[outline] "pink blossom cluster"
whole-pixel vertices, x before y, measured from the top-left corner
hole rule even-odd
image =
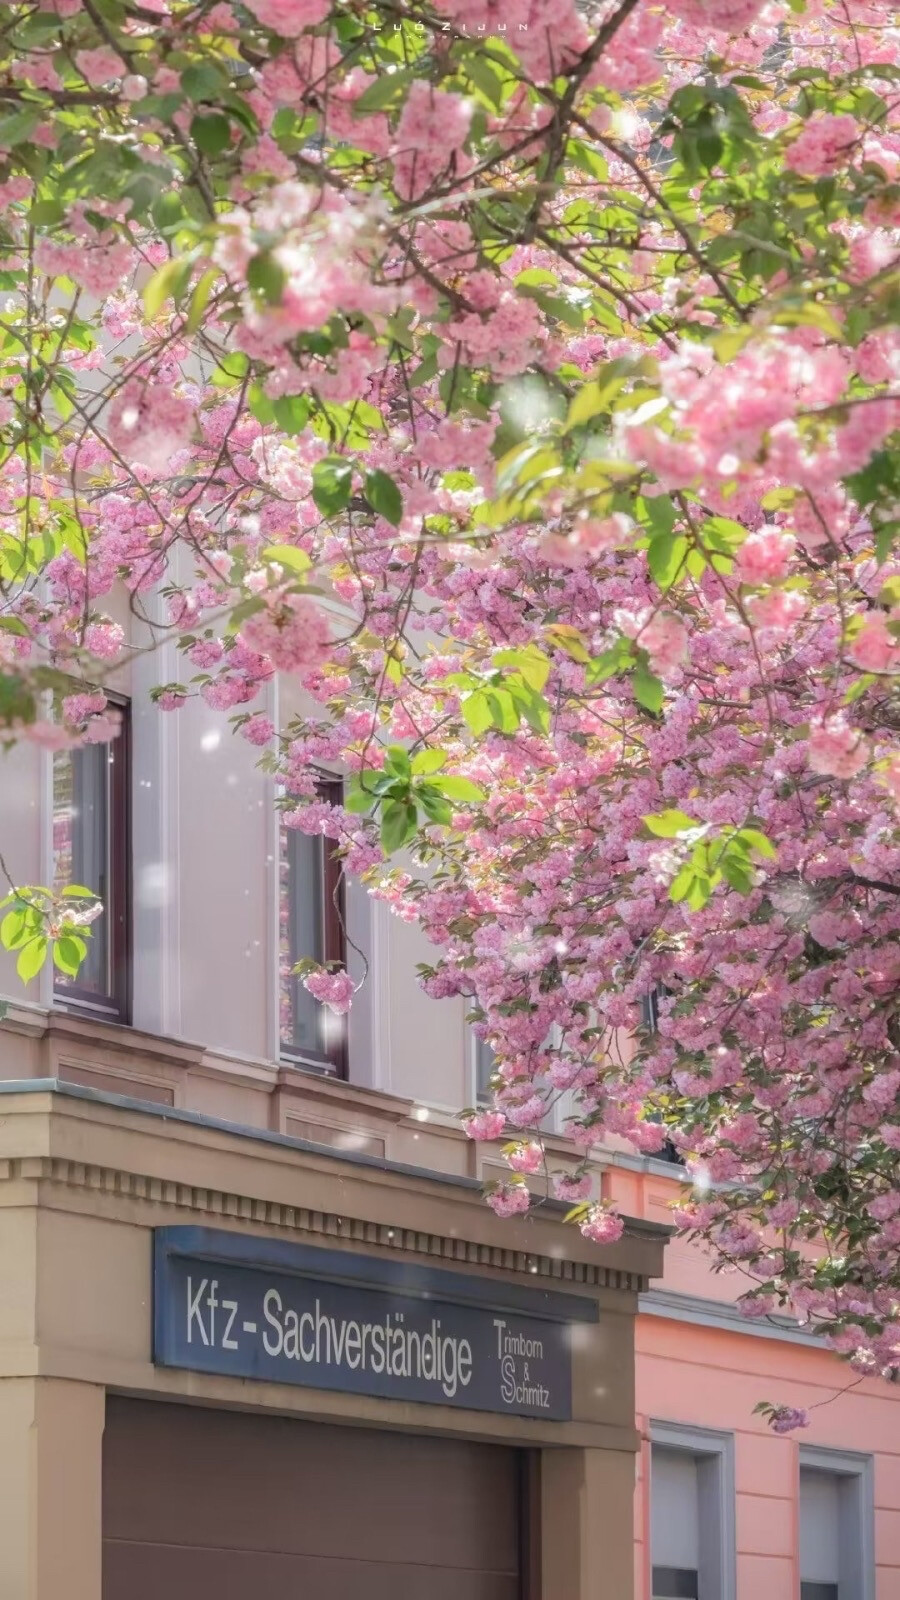
[[[522,1214],[529,1209],[531,1195],[524,1183],[499,1184],[486,1193],[487,1203],[498,1217],[507,1218]]]
[[[252,649],[267,657],[277,669],[287,672],[298,672],[317,666],[325,657],[332,639],[327,617],[316,603],[302,594],[280,593],[266,594],[262,608],[242,624],[241,639]]]
[[[345,971],[333,972],[318,970],[304,975],[301,980],[305,988],[318,1000],[328,1006],[331,1011],[337,1014],[344,1014],[349,1010],[355,987],[352,978]]]
[[[248,8],[262,25],[285,38],[295,38],[307,28],[316,26],[324,21],[331,9],[331,0],[247,0]]]
[[[838,115],[826,113],[809,120],[787,150],[785,157],[786,165],[805,176],[816,178],[829,176],[845,167],[851,160],[860,136],[860,129],[854,117],[846,113]]]
[[[155,473],[164,473],[170,468],[173,457],[189,444],[193,423],[193,409],[189,401],[163,384],[130,379],[121,389],[110,407],[107,419],[107,431],[111,447],[129,462]]]

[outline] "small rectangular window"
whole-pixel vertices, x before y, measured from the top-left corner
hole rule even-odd
[[[735,1600],[734,1490],[733,1443],[731,1436],[674,1424],[653,1423],[650,1472],[651,1600]]]
[[[696,1457],[689,1451],[654,1445],[652,1449],[651,1492],[652,1600],[698,1600],[699,1570],[699,1496]]]
[[[57,891],[74,884],[96,893],[103,903],[103,914],[91,925],[86,957],[76,977],[71,979],[54,968],[54,997],[59,1004],[125,1023],[130,1019],[131,976],[130,720],[128,703],[110,696],[110,705],[121,714],[120,732],[113,741],[53,753],[53,886]]]
[[[310,994],[292,968],[305,957],[318,963],[346,965],[346,947],[343,874],[334,843],[321,835],[308,835],[300,830],[281,826],[279,933],[280,957],[280,1052],[285,1059],[340,1077],[347,1076],[346,1020]],[[319,797],[339,805],[343,793],[341,780],[322,780]]]
[[[801,1600],[870,1600],[873,1593],[871,1459],[813,1447],[800,1447],[799,1520]]]

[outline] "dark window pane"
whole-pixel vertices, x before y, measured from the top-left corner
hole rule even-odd
[[[476,1036],[475,1056],[476,1076],[476,1097],[478,1102],[484,1102],[491,1098],[490,1080],[495,1070],[495,1057],[493,1049],[486,1041]]]
[[[346,1017],[338,1015],[308,992],[301,979],[293,974],[293,966],[306,957],[320,964],[345,962],[346,956],[343,923],[343,894],[340,866],[331,841],[319,835],[307,835],[299,829],[281,828],[279,927],[280,1037],[282,1054],[341,1074],[345,1069]],[[341,801],[340,783],[323,784],[322,795],[333,803]]]
[[[53,760],[53,885],[56,890],[75,884],[95,893],[103,903],[103,911],[86,932],[87,955],[74,979],[54,969],[54,991],[59,1004],[100,1013],[116,1020],[129,1021],[131,988],[130,718],[128,702],[111,696],[110,702],[120,715],[120,732],[109,744],[87,745],[73,751],[55,752]]]
[[[839,1600],[839,1586],[835,1583],[802,1580],[801,1585],[801,1600]]]
[[[649,1030],[655,1031],[658,1026],[658,1003],[659,995],[656,989],[642,997],[641,1005],[642,1017],[642,1025]]]
[[[698,1600],[698,1574],[695,1570],[654,1566],[652,1576],[652,1590],[653,1600]]]
[[[73,883],[92,890],[103,901],[104,913],[91,925],[86,957],[75,980],[55,971],[55,987],[63,992],[76,989],[101,1000],[110,998],[113,988],[110,950],[111,880],[110,829],[110,768],[111,746],[100,744],[54,753],[53,780],[53,802],[54,888],[60,890]]]
[[[292,973],[293,966],[305,956],[321,963],[324,959],[323,900],[324,896],[323,843],[321,837],[309,836],[297,830],[283,829],[281,924],[282,981],[281,1039],[283,1044],[296,1051],[324,1055],[323,1016],[324,1008]]]

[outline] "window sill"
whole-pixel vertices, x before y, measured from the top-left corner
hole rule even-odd
[[[33,1007],[14,1001],[0,1023],[0,1030],[27,1034],[66,1046],[94,1046],[144,1058],[151,1057],[185,1069],[198,1065],[205,1054],[205,1046],[139,1030],[104,1013],[80,1010],[73,1005],[54,1003],[53,1008]]]
[[[316,1076],[343,1083],[348,1082],[345,1068],[328,1061],[301,1055],[282,1054],[279,1059],[278,1064],[280,1070],[295,1071]]]
[[[397,1123],[408,1117],[413,1103],[409,1100],[337,1076],[334,1071],[322,1070],[321,1066],[300,1059],[283,1057],[277,1064],[277,1087],[291,1095],[332,1102],[349,1107],[362,1105]]]

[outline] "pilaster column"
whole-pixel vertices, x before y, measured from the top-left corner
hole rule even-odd
[[[634,1600],[634,1564],[633,1501],[635,1485],[635,1455],[629,1451],[568,1448],[546,1449],[541,1453],[543,1594],[550,1600]]]
[[[102,1517],[101,1486],[105,1390],[100,1386],[49,1378],[0,1378],[0,1596],[12,1600],[101,1600]]]

